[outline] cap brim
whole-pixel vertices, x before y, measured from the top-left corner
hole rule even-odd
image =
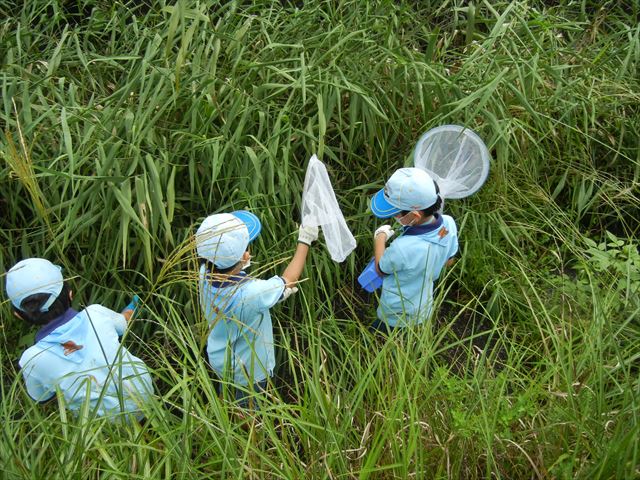
[[[384,190],[382,189],[372,197],[370,206],[372,212],[376,217],[381,218],[389,218],[402,211],[401,209],[396,207],[392,205],[385,199],[384,194]]]
[[[257,238],[261,231],[262,226],[260,221],[256,215],[248,211],[244,210],[238,210],[230,213],[244,223],[248,230],[250,242]]]

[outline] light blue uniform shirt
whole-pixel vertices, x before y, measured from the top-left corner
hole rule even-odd
[[[57,387],[63,395],[67,406],[70,410],[79,411],[87,397],[92,410],[97,406],[98,415],[111,415],[123,412],[138,414],[140,405],[153,394],[152,380],[144,363],[120,344],[119,339],[126,329],[126,320],[122,315],[99,305],[91,305],[44,336],[24,352],[19,362],[29,395],[36,401],[46,401],[55,395]]]
[[[229,282],[216,282],[205,278],[205,269],[201,266],[200,275],[200,292],[202,309],[211,329],[208,339],[207,349],[210,365],[221,378],[232,378],[237,385],[247,385],[261,381],[272,375],[275,367],[275,359],[272,322],[269,309],[275,305],[282,296],[285,285],[284,280],[278,276],[265,280],[248,277],[243,271]]]
[[[379,269],[386,274],[383,280],[382,289],[377,315],[380,320],[393,327],[401,327],[423,323],[431,315],[433,300],[433,287],[448,259],[456,254],[458,247],[457,228],[454,219],[446,214],[436,220],[436,225],[428,225],[412,228],[392,242],[380,259]],[[421,228],[429,232],[418,234],[409,234],[419,232]]]

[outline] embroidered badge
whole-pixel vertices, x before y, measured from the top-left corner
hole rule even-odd
[[[72,340],[59,344],[63,347],[64,351],[64,355],[67,356],[75,352],[84,348],[84,346],[82,345],[78,345],[74,342]]]
[[[438,235],[440,239],[444,238],[449,232],[444,226],[439,230]]]

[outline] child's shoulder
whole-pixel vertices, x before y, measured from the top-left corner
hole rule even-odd
[[[277,275],[267,279],[261,279],[253,277],[246,282],[242,290],[242,297],[244,305],[251,305],[262,308],[271,308],[280,298],[284,290],[285,282],[283,278]]]
[[[285,283],[282,277],[276,275],[269,278],[263,279],[256,277],[252,277],[247,280],[243,285],[243,290],[248,293],[257,293],[270,290],[274,288],[282,287]]]
[[[38,360],[42,353],[46,351],[42,346],[37,343],[31,346],[24,351],[21,356],[19,362],[20,367],[23,368],[29,364],[32,364]]]
[[[85,315],[92,323],[108,325],[114,327],[122,334],[127,324],[125,317],[120,313],[114,311],[100,304],[91,304],[79,313],[79,315]]]
[[[98,304],[90,304],[83,310],[79,312],[80,314],[104,316],[108,316],[111,317],[116,315],[120,315],[120,314],[102,305]]]
[[[452,216],[445,214],[440,215],[442,216],[443,222],[451,224],[455,224],[455,220]]]
[[[442,217],[444,226],[449,230],[455,232],[457,232],[457,226],[455,220],[452,216],[443,214]]]
[[[22,354],[18,362],[21,368],[27,368],[31,371],[46,371],[55,360],[56,356],[50,351],[51,345],[39,341],[25,350]]]
[[[89,315],[93,313],[93,314],[102,315],[107,315],[110,313],[117,313],[112,310],[111,309],[99,304],[100,303],[92,303],[91,305],[87,305],[84,310],[83,310],[79,313],[85,312]]]

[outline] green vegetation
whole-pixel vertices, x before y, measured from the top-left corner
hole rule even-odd
[[[10,478],[632,478],[640,475],[640,257],[637,240],[640,233],[640,7],[637,2],[543,1],[231,1],[128,2],[31,0],[25,3],[0,0],[0,115],[0,271],[22,258],[41,255],[64,265],[79,306],[94,302],[121,309],[134,291],[143,298],[145,310],[124,341],[152,367],[159,397],[147,410],[147,423],[122,425],[91,418],[90,411],[75,419],[54,403],[42,406],[29,400],[14,362],[34,337],[3,301],[0,358],[0,473]],[[197,304],[192,235],[198,222],[209,213],[240,208],[253,209],[265,224],[254,250],[254,273],[273,275],[292,251],[306,161],[315,151],[327,165],[346,217],[360,245],[344,264],[334,264],[323,247],[315,247],[299,294],[273,312],[279,343],[279,375],[263,410],[242,424],[230,404],[217,397],[202,354],[208,333]],[[384,341],[365,331],[374,314],[374,299],[364,299],[355,279],[370,256],[375,222],[367,210],[368,198],[394,169],[411,162],[412,147],[422,131],[446,123],[466,124],[484,138],[494,157],[489,181],[477,195],[445,205],[460,227],[461,258],[439,285],[438,314],[431,327]]]

